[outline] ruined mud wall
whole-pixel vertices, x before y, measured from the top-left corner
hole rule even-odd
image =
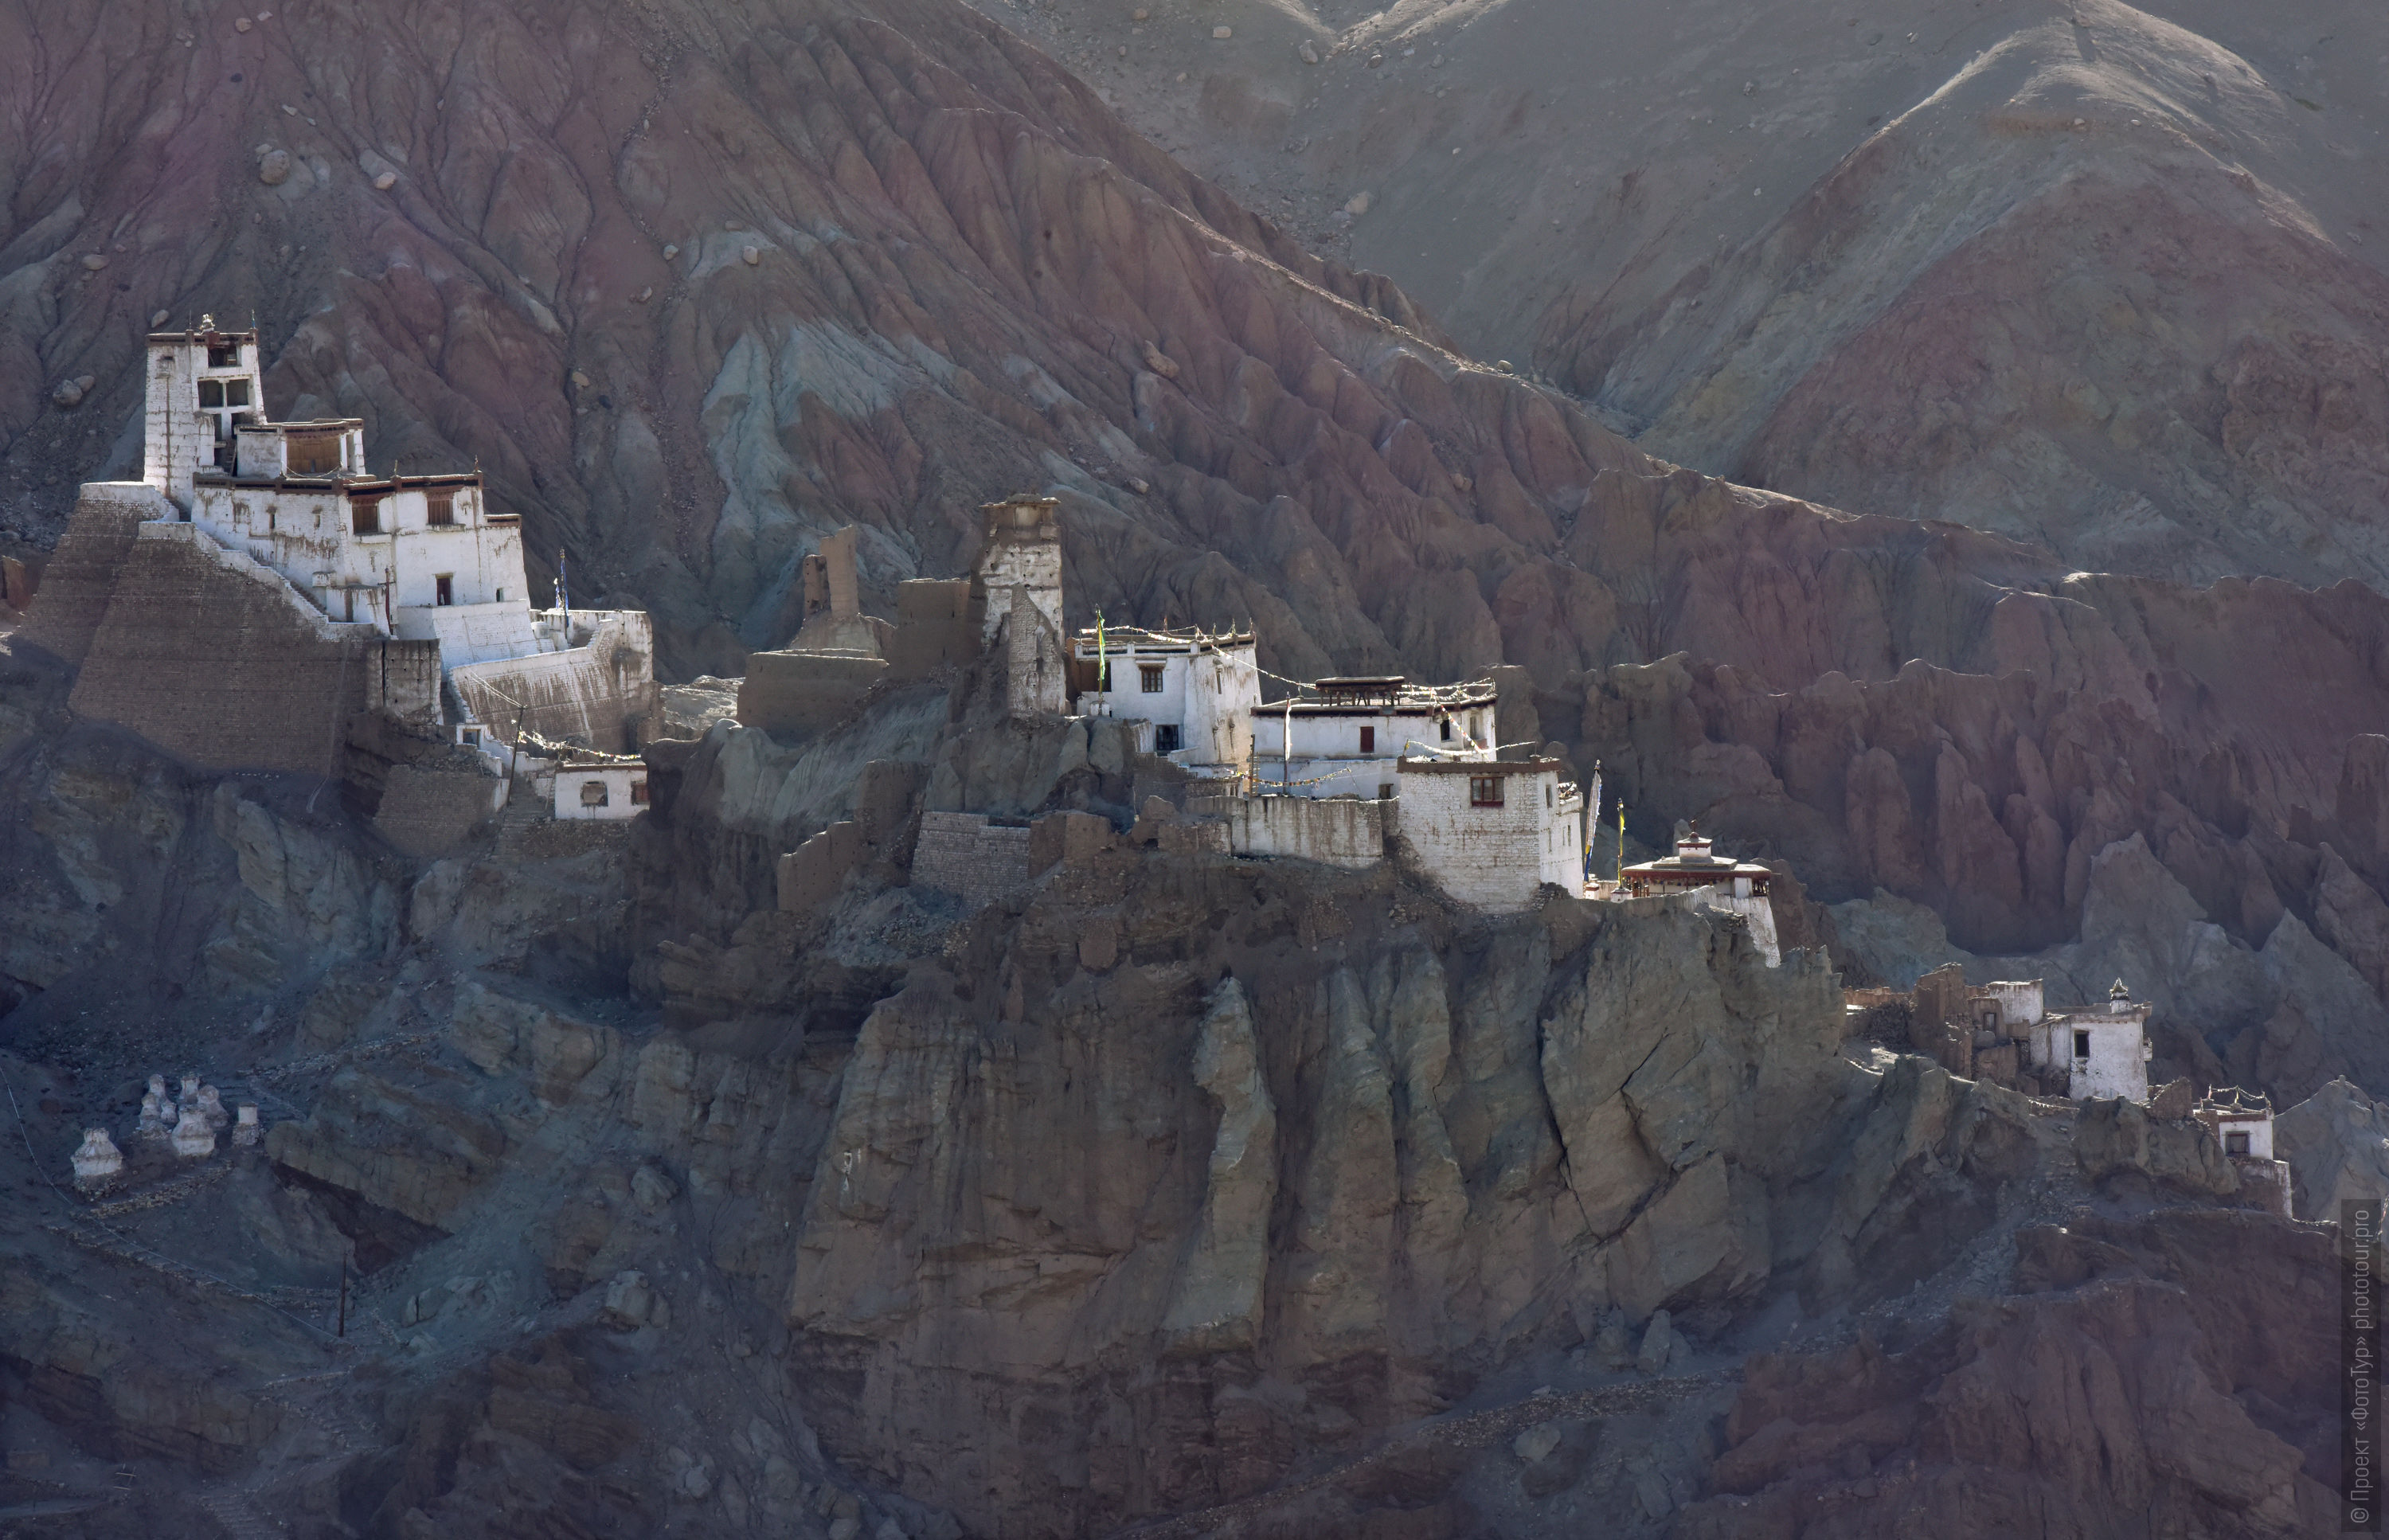
[[[743,724],[786,735],[798,736],[823,732],[845,719],[875,685],[890,675],[890,666],[881,658],[798,652],[770,652],[752,655],[739,690],[737,715]]]

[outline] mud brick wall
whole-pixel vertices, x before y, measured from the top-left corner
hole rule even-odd
[[[190,524],[142,524],[121,565],[104,616],[93,634],[69,704],[81,716],[126,727],[193,764],[206,769],[263,769],[336,777],[348,719],[364,705],[375,633],[367,627],[334,627],[275,575],[244,555],[223,552]]]
[[[109,607],[119,575],[143,520],[170,520],[177,515],[161,492],[145,483],[86,483],[43,576],[40,589],[17,636],[71,665],[82,666]]]
[[[977,907],[1011,896],[1028,885],[1029,828],[991,824],[985,814],[925,811],[912,865],[913,885],[955,894]]]
[[[801,735],[824,731],[843,719],[875,684],[888,677],[888,665],[880,658],[793,652],[765,652],[752,655],[739,691],[736,716],[740,723],[773,733]]]

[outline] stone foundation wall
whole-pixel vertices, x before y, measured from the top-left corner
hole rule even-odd
[[[1385,859],[1389,801],[1377,799],[1319,798],[1283,795],[1252,796],[1189,796],[1187,806],[1190,816],[1217,820],[1225,826],[1228,848],[1239,855],[1299,859],[1350,869],[1371,867]]]
[[[143,523],[121,563],[103,618],[93,632],[69,704],[81,716],[124,726],[202,769],[271,769],[329,777],[340,774],[347,723],[368,704],[370,677],[378,675],[380,637],[371,627],[337,625],[322,616],[277,575],[245,555],[224,551],[187,523]]]
[[[67,528],[47,564],[26,621],[16,634],[72,666],[82,666],[106,615],[121,571],[142,521],[175,519],[176,512],[158,490],[141,482],[84,483]]]
[[[924,812],[913,860],[913,885],[955,894],[976,907],[1002,899],[1028,887],[1029,880],[1029,828],[992,824],[986,815],[951,812]]]
[[[505,797],[507,783],[500,778],[476,770],[401,764],[390,767],[374,822],[377,829],[396,849],[419,859],[441,856],[454,848],[498,811]]]

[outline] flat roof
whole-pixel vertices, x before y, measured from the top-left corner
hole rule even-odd
[[[1290,708],[1296,716],[1412,717],[1430,719],[1451,710],[1493,704],[1496,698],[1489,687],[1485,694],[1443,700],[1399,699],[1377,702],[1324,702],[1284,701],[1259,704],[1251,708],[1256,717],[1283,717]]]
[[[1475,776],[1523,774],[1562,770],[1565,767],[1559,759],[1506,760],[1497,759],[1450,759],[1421,757],[1401,757],[1396,763],[1402,773],[1461,774]]]
[[[316,430],[361,428],[365,425],[362,417],[301,421],[240,421],[234,425],[236,432],[266,432],[288,429]]]
[[[207,341],[213,345],[224,343],[255,343],[259,335],[255,329],[227,331],[221,328],[205,331],[195,329],[171,332],[152,332],[146,335],[149,346],[170,346]]]

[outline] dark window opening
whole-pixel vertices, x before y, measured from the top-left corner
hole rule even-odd
[[[1165,672],[1164,668],[1158,665],[1139,665],[1142,693],[1156,694],[1163,693]]]
[[[1452,725],[1450,719],[1446,718],[1439,720],[1439,730],[1440,741],[1448,743],[1452,739]]]
[[[358,500],[351,503],[352,533],[358,535],[372,535],[380,533],[377,500]]]
[[[649,801],[648,783],[643,779],[632,782],[630,792],[630,803],[634,806],[646,806]]]
[[[244,377],[224,382],[224,401],[227,406],[240,407],[250,404],[250,382]]]
[[[2074,1034],[2074,1056],[2078,1059],[2087,1059],[2090,1053],[2090,1033],[2086,1030],[2076,1030]]]
[[[222,408],[224,404],[223,383],[217,380],[204,379],[198,382],[198,397],[199,406],[203,408]]]
[[[1378,799],[1383,800],[1390,800],[1396,796],[1396,787],[1394,783],[1379,783],[1378,790]]]
[[[604,807],[608,805],[607,787],[603,780],[588,780],[583,783],[581,793],[581,800],[583,807]]]
[[[2250,1154],[2250,1135],[2243,1130],[2226,1133],[2224,1143],[2227,1155],[2244,1156]]]
[[[355,590],[343,590],[344,621],[353,623],[355,618],[354,612]]]
[[[1476,807],[1502,807],[1505,801],[1505,778],[1501,776],[1476,776],[1470,778],[1471,806]]]
[[[453,605],[453,575],[445,574],[435,575],[435,605],[447,606]]]
[[[236,368],[240,363],[238,345],[212,346],[208,347],[208,368]]]
[[[454,525],[454,491],[447,489],[427,490],[427,524],[435,528]]]
[[[1544,787],[1545,801],[1547,808],[1554,807],[1554,795],[1553,788],[1547,783]]]
[[[1156,727],[1156,754],[1166,754],[1173,752],[1180,748],[1180,727],[1175,724],[1160,724]]]
[[[1373,726],[1361,726],[1359,730],[1359,751],[1364,755],[1373,754],[1375,747],[1375,730]]]

